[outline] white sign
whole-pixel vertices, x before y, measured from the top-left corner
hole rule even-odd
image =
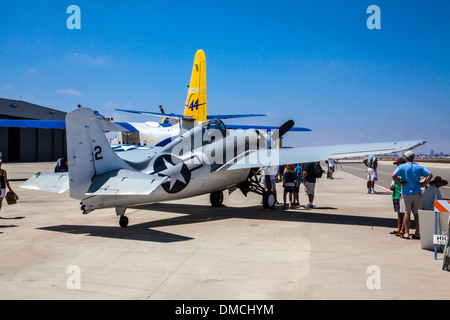
[[[442,245],[446,245],[448,241],[447,235],[434,235],[433,240],[433,244]]]

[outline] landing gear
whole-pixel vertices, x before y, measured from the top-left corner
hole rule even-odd
[[[266,176],[265,184],[268,186],[268,190],[264,188],[259,181],[256,174],[258,170],[252,169],[249,174],[247,180],[241,183],[237,186],[246,197],[249,192],[253,192],[262,196],[264,201],[262,201],[264,209],[273,209],[275,205],[275,195],[272,190],[271,183],[270,179]]]
[[[124,228],[128,226],[128,224],[129,220],[127,216],[123,215],[121,215],[119,219],[119,223],[120,227]]]
[[[265,191],[263,194],[263,208],[266,209],[273,209],[275,204],[275,196],[273,192],[271,191]]]
[[[120,227],[125,228],[128,226],[129,220],[127,216],[125,216],[126,207],[117,207],[115,208],[116,214],[116,215],[120,216],[119,221],[119,223]]]
[[[212,192],[210,195],[210,202],[213,207],[219,207],[222,205],[223,201],[223,192],[221,191],[215,191],[217,192]]]

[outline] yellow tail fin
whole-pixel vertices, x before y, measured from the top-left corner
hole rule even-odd
[[[202,49],[196,52],[188,92],[185,108],[184,115],[194,118],[198,122],[202,122],[207,120],[207,101],[206,78],[206,61],[205,54]]]

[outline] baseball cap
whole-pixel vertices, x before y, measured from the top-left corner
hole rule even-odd
[[[403,158],[399,158],[394,162],[393,163],[393,164],[398,165],[406,163],[406,160]]]
[[[406,158],[411,159],[413,159],[415,156],[414,152],[410,151],[406,151],[408,152],[404,152],[406,153],[404,154]]]

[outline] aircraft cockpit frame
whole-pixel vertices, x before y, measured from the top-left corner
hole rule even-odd
[[[226,126],[221,120],[217,119],[211,119],[209,120],[208,120],[202,124],[202,128],[207,131],[215,130],[219,130],[225,138],[227,132],[227,128]]]

